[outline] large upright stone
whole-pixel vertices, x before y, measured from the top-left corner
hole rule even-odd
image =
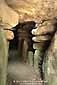
[[[57,85],[57,32],[56,32],[50,46],[48,50],[48,54],[46,51],[46,55],[45,60],[43,67],[44,66],[45,79],[47,82],[47,83],[43,85]]]
[[[7,70],[8,58],[8,44],[6,40],[5,33],[2,26],[1,28],[0,26],[0,85],[6,85],[6,81],[7,77],[6,79],[7,74]]]

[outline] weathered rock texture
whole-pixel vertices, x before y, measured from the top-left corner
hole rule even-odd
[[[1,3],[0,8],[0,15],[2,19],[3,23],[7,23],[11,25],[11,27],[15,26],[16,25],[18,21],[18,16],[19,18],[19,22],[27,21],[29,20],[33,20],[37,22],[37,23],[41,23],[43,21],[41,20],[46,20],[45,23],[47,20],[47,23],[41,24],[38,30],[38,27],[37,29],[37,33],[36,31],[35,35],[38,35],[35,40],[35,38],[32,40],[39,42],[39,43],[37,45],[43,49],[41,46],[41,45],[43,46],[44,45],[44,49],[45,48],[47,44],[44,43],[45,41],[49,42],[48,41],[52,39],[52,40],[51,43],[51,48],[50,46],[46,55],[48,56],[44,58],[45,61],[43,66],[44,66],[43,70],[44,69],[45,78],[48,82],[48,85],[57,85],[57,76],[56,78],[57,72],[56,63],[57,63],[56,59],[57,55],[56,50],[57,52],[57,46],[56,44],[57,40],[57,36],[56,38],[57,34],[55,32],[57,31],[57,27],[55,30],[55,23],[57,23],[57,20],[56,22],[52,22],[54,18],[57,18],[57,0],[32,0],[34,1],[30,0],[10,0],[12,1],[8,0],[0,0],[0,5]],[[47,37],[47,35],[42,35],[45,34],[46,34],[49,33]],[[55,39],[53,39],[52,38],[54,35]],[[43,44],[40,44],[40,46],[39,44],[40,43],[41,43]],[[52,53],[51,51],[52,48]],[[47,68],[47,73],[46,71]],[[51,21],[51,25],[50,23]]]
[[[52,40],[52,42],[49,48],[48,49],[48,53],[46,52],[47,53],[45,59],[46,57],[44,68],[45,66],[45,72],[44,70],[45,74],[45,77],[48,83],[46,84],[51,85],[56,85],[57,83],[57,44],[56,46],[57,40],[57,32],[56,32]]]
[[[30,20],[31,19],[37,21],[37,22],[43,19],[50,19],[57,16],[57,7],[56,0],[51,0],[53,1],[49,0],[32,0],[34,1],[26,0],[13,0],[9,1],[11,0],[6,0],[6,1],[10,7],[11,7],[16,11],[19,13],[20,19],[21,21],[21,19],[24,20]]]
[[[5,0],[0,0],[0,19],[2,20],[2,24],[5,24],[5,27],[10,28],[16,25],[18,22],[19,17],[17,13],[11,8],[7,5]]]
[[[0,85],[6,85],[6,81],[7,77],[6,78],[7,74],[7,68],[8,60],[7,62],[8,58],[8,44],[6,40],[5,33],[2,28],[4,28],[0,26]]]

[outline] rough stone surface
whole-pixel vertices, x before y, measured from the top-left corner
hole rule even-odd
[[[29,20],[30,19],[34,20],[39,21],[43,19],[50,19],[54,17],[57,17],[57,3],[56,5],[57,1],[55,0],[50,1],[52,0],[32,0],[34,1],[28,0],[13,0],[9,1],[11,0],[6,0],[9,6],[11,7],[19,13],[20,17],[20,19],[25,20]]]
[[[8,0],[0,0],[0,5],[1,3],[0,8],[0,16],[2,19],[3,23],[7,23],[13,26],[10,27],[12,27],[16,25],[18,21],[18,17],[19,17],[19,21],[21,22],[31,20],[37,21],[35,22],[40,23],[43,21],[41,20],[47,20],[47,23],[46,25],[44,22],[44,26],[43,23],[41,26],[40,24],[39,31],[37,27],[37,31],[35,35],[38,35],[35,40],[35,37],[34,40],[38,41],[40,43],[42,41],[48,40],[47,41],[53,37],[53,35],[55,39],[52,40],[51,45],[51,47],[50,45],[48,51],[46,55],[47,55],[45,58],[44,66],[45,66],[44,68],[45,78],[48,82],[48,85],[57,85],[57,80],[56,82],[57,78],[56,76],[57,74],[57,70],[56,66],[57,62],[56,60],[57,58],[57,54],[56,50],[57,52],[57,46],[56,44],[57,40],[57,36],[56,38],[57,34],[54,32],[57,31],[57,27],[55,30],[54,25],[56,22],[57,24],[57,20],[54,24],[54,22],[50,25],[51,24],[47,24],[51,22],[49,21],[54,21],[53,19],[55,16],[57,19],[57,0],[32,0],[34,1],[30,0],[10,0],[12,1]],[[46,34],[47,32],[52,33],[51,36],[52,34],[51,38],[49,38],[50,36],[47,37],[45,34],[44,37],[42,36],[39,37],[40,34],[41,36],[41,32],[43,34],[45,33]],[[46,46],[45,44],[44,48]],[[47,68],[47,73],[46,71]],[[39,36],[38,34],[39,32]]]
[[[35,34],[36,36],[38,32],[39,35],[43,34],[46,34],[48,32],[52,34],[54,32],[55,28],[54,27],[54,22],[52,23],[51,21],[53,21],[52,19],[55,17],[57,18],[57,1],[55,0],[33,0],[33,2],[30,0],[11,0],[11,2],[8,0],[7,1],[8,5],[14,9],[19,15],[20,17],[20,21],[34,20],[35,21],[38,23],[42,23],[40,22],[45,19],[46,21],[47,19],[47,23],[45,23],[42,25],[37,29],[37,33]],[[57,79],[55,74],[57,74],[57,73],[56,70],[57,69],[53,69],[53,65],[54,64],[55,65],[54,68],[56,68],[56,62],[55,60],[57,53],[54,55],[52,55],[53,54],[53,50],[55,50],[56,46],[57,45],[53,46],[55,45],[50,45],[52,46],[48,49],[54,48],[52,49],[52,53],[51,53],[49,49],[48,52],[50,54],[47,54],[48,58],[49,59],[44,61],[50,62],[46,64],[49,65],[45,67],[45,71],[46,69],[46,68],[50,70],[48,71],[47,69],[48,73],[49,71],[53,70],[51,71],[56,72],[56,73],[49,73],[49,74],[44,72],[47,76],[45,76],[45,79],[47,77],[47,80],[49,80],[48,85],[49,85],[49,81],[50,83],[50,85],[54,85],[55,84],[56,85],[56,79]],[[50,36],[46,37],[47,36],[42,37],[42,36],[39,37],[40,36],[36,37],[36,39],[40,44],[40,42],[45,41],[46,38],[48,42]],[[56,38],[55,40],[51,41],[54,42],[56,40],[57,40]],[[52,84],[52,79],[54,79],[53,82]],[[46,46],[45,44],[44,48]],[[50,25],[50,21],[51,23]],[[51,57],[49,56],[51,55]],[[51,58],[51,62],[50,61]],[[52,61],[53,63],[52,65]]]
[[[0,0],[0,18],[2,21],[2,25],[3,23],[4,27],[11,28],[17,25],[15,24],[18,24],[18,21],[19,17],[17,13],[11,8],[7,5],[5,0]]]
[[[8,59],[8,55],[7,57],[8,53],[8,44],[5,37],[5,31],[4,33],[3,28],[2,30],[0,26],[0,85],[6,85],[6,81],[7,77],[6,79],[7,73],[7,68],[8,60],[7,62]]]
[[[56,32],[54,37],[53,38],[52,42],[49,48],[48,47],[48,52],[46,56],[45,67],[45,77],[48,82],[48,85],[56,85],[57,83],[57,44],[56,46],[57,40],[57,32]]]

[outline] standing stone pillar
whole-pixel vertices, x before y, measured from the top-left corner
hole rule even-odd
[[[34,55],[32,51],[28,51],[28,62],[32,67],[34,63],[34,57],[33,59]]]
[[[3,29],[4,28],[0,26],[0,85],[6,85],[6,81],[7,77],[6,78],[7,74],[7,70],[8,58],[8,44],[6,40],[5,33]]]
[[[45,61],[43,66],[44,68],[45,77],[45,81],[46,81],[48,82],[43,84],[46,85],[57,85],[57,31],[54,35],[53,40],[52,38],[51,44],[48,50],[48,52],[46,52]]]
[[[35,50],[34,59],[34,67],[36,72],[41,80],[43,80],[44,77],[43,72],[43,68],[42,68],[44,57],[44,53],[45,49],[43,48],[44,46],[44,44],[39,42],[40,43],[35,43],[33,46],[34,49],[37,49]]]

